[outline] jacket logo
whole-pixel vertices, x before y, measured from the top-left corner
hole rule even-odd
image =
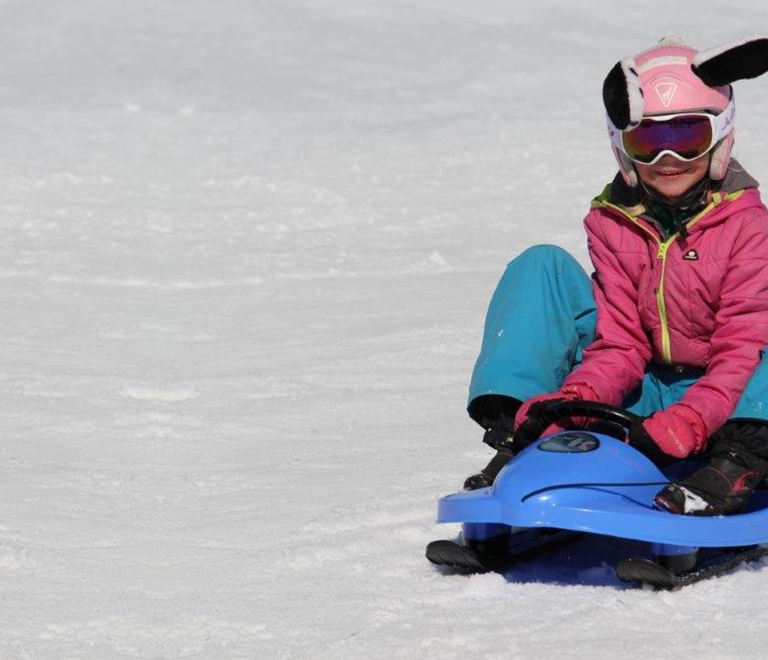
[[[673,98],[677,90],[677,84],[670,82],[665,83],[660,83],[655,86],[655,90],[665,108],[669,108]]]
[[[686,260],[692,261],[696,261],[699,259],[697,251],[694,249],[690,249],[683,255],[683,259]]]

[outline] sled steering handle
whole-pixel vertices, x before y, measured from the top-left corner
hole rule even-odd
[[[582,400],[556,400],[539,404],[526,421],[520,426],[515,434],[514,441],[515,452],[521,451],[537,440],[548,426],[559,421],[573,417],[585,417],[610,423],[628,430],[633,423],[639,421],[642,417],[619,407],[597,402]]]
[[[564,418],[581,416],[617,424],[627,429],[635,422],[643,418],[620,407],[597,402],[582,400],[551,401],[546,408],[546,415],[555,422]]]

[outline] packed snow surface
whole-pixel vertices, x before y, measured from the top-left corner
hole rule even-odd
[[[446,576],[425,562],[422,549],[431,539],[456,537],[458,528],[434,524],[437,497],[453,490],[490,456],[464,409],[469,376],[480,342],[485,307],[506,262],[532,243],[562,244],[588,268],[581,220],[590,200],[614,174],[600,99],[601,80],[614,62],[673,32],[707,48],[768,30],[766,3],[465,0],[69,0],[1,0],[0,7],[0,428],[0,659],[180,658],[286,660],[432,659],[751,660],[768,654],[768,564],[673,593],[626,590],[612,576],[609,547],[577,548],[501,575]],[[739,83],[738,156],[757,178],[768,178],[768,80]]]

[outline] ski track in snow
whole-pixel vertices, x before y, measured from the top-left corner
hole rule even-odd
[[[748,660],[766,657],[768,564],[672,594],[626,590],[609,569],[618,551],[606,542],[583,543],[500,576],[451,577],[429,566],[422,555],[427,541],[459,533],[433,523],[437,500],[489,457],[463,407],[489,296],[506,262],[530,244],[560,243],[587,266],[581,219],[590,199],[614,175],[600,104],[600,84],[612,63],[667,33],[681,32],[694,43],[711,47],[765,28],[768,12],[757,0],[739,4],[562,2],[343,0],[131,2],[72,0],[65,10],[50,0],[0,2],[0,299],[3,303],[0,353],[0,659],[208,658],[217,660],[504,659]],[[768,177],[768,85],[739,82],[740,159],[760,178]]]

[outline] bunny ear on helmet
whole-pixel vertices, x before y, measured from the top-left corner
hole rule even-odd
[[[754,78],[762,75],[768,71],[768,35],[757,35],[736,43],[699,52],[694,58],[692,66],[693,71],[708,87],[717,87],[726,86],[738,80]]]
[[[630,57],[620,60],[610,71],[603,84],[603,100],[608,115],[614,126],[620,130],[624,130],[638,125],[643,118],[644,103],[643,92],[641,86],[634,59]]]

